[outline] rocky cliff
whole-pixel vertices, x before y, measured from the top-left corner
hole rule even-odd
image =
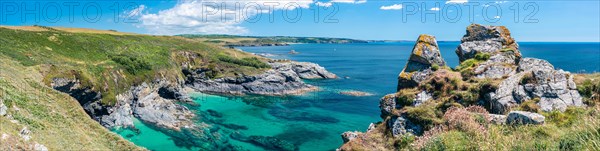
[[[271,62],[272,69],[268,70],[261,74],[250,76],[227,77],[223,78],[213,79],[208,78],[207,74],[205,69],[195,69],[190,72],[187,68],[183,72],[187,79],[174,82],[164,79],[158,79],[150,83],[144,83],[130,88],[124,93],[117,95],[117,101],[115,105],[105,105],[101,103],[102,94],[91,88],[83,86],[79,79],[56,78],[52,80],[51,86],[55,89],[68,94],[78,100],[88,114],[94,119],[100,122],[104,127],[133,127],[133,118],[138,118],[145,122],[161,128],[172,129],[177,129],[193,125],[191,120],[195,115],[184,106],[179,103],[191,102],[184,88],[191,88],[199,92],[225,94],[233,94],[237,95],[246,94],[271,95],[287,95],[298,94],[319,89],[315,86],[303,83],[303,79],[325,79],[336,78],[335,74],[329,72],[317,64],[305,62]]]
[[[486,135],[490,125],[522,125],[527,124],[540,125],[545,123],[547,113],[563,112],[570,108],[585,107],[583,100],[578,91],[573,74],[562,70],[556,70],[548,61],[532,58],[522,58],[517,42],[512,38],[508,29],[503,26],[488,26],[473,24],[467,27],[467,31],[456,51],[461,63],[457,68],[451,69],[445,65],[434,37],[427,35],[422,35],[418,38],[407,63],[398,78],[398,92],[384,96],[380,101],[381,116],[383,121],[377,124],[372,124],[365,133],[357,132],[347,132],[341,135],[345,143],[340,149],[345,150],[373,149],[380,150],[395,150],[404,148],[423,149],[435,138],[453,131],[465,131],[469,134]]]
[[[206,75],[208,70],[200,69],[184,70],[184,73],[187,78],[186,84],[190,87],[198,91],[203,92],[223,94],[233,94],[237,95],[244,94],[273,95],[281,95],[300,94],[309,91],[317,90],[317,87],[307,84],[302,81],[305,79],[329,79],[336,78],[336,75],[325,70],[326,69],[314,63],[302,62],[274,62],[270,64],[273,68],[261,74],[248,76],[228,77],[215,79],[211,79]]]

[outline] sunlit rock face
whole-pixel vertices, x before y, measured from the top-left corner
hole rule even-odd
[[[433,72],[432,67],[434,66],[441,67],[446,65],[446,64],[442,57],[436,40],[434,36],[423,34],[425,35],[420,35],[413,49],[409,59],[406,65],[403,70],[400,74],[398,78],[398,90],[405,88],[413,87],[417,85],[422,81],[426,79]]]

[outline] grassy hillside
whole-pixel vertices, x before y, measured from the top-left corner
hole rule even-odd
[[[7,106],[7,115],[0,117],[0,146],[0,150],[33,150],[35,142],[41,144],[51,150],[142,150],[131,143],[112,133],[90,118],[79,105],[78,102],[68,95],[56,91],[44,85],[42,81],[43,77],[38,71],[41,66],[26,66],[5,56],[0,56],[0,104]],[[18,134],[25,126],[30,132],[31,139],[26,141]]]
[[[103,103],[108,104],[114,103],[115,95],[121,93],[132,85],[151,80],[161,78],[175,81],[182,78],[180,65],[185,62],[190,64],[191,68],[206,68],[214,71],[211,78],[256,74],[269,67],[262,59],[246,53],[180,37],[139,35],[110,31],[105,31],[84,29],[54,28],[39,26],[32,27],[0,27],[0,54],[26,67],[38,67],[42,75],[42,82],[49,86],[52,78],[65,77],[80,79],[84,85],[103,94]]]

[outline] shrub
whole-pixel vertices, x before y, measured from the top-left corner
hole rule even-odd
[[[525,101],[522,103],[520,105],[517,110],[528,111],[528,112],[532,112],[536,113],[540,111],[540,107],[536,104],[541,100],[538,98],[533,98],[535,99]]]
[[[218,55],[217,56],[218,60],[221,61],[239,65],[242,66],[247,66],[257,68],[268,68],[271,66],[261,61],[257,58],[255,57],[239,59],[225,55],[220,54]]]
[[[599,80],[595,83],[591,80],[590,79],[586,79],[584,82],[576,86],[579,92],[584,98],[585,103],[591,106],[593,106],[597,103],[596,102],[600,101],[600,97],[597,95],[600,95],[600,80]]]
[[[490,54],[488,53],[477,53],[474,58],[477,60],[483,61],[487,61],[490,57]]]
[[[440,67],[440,66],[436,64],[432,64],[431,68],[433,71],[437,71]]]
[[[444,121],[440,118],[442,113],[439,111],[431,101],[429,101],[417,107],[405,107],[405,112],[408,118],[415,123],[423,126],[427,129],[433,127],[433,125],[440,124]]]
[[[124,67],[128,72],[135,75],[136,74],[140,72],[150,70],[152,69],[150,64],[147,62],[133,57],[122,55],[115,55],[117,56],[112,56],[111,59],[112,60],[117,63]]]

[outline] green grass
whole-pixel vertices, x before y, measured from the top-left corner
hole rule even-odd
[[[103,95],[103,104],[114,104],[115,95],[122,93],[131,86],[159,78],[174,81],[182,78],[180,65],[186,61],[193,65],[189,68],[203,68],[210,69],[212,78],[256,74],[269,68],[264,59],[239,51],[180,37],[139,35],[65,32],[48,27],[43,27],[48,31],[31,31],[0,28],[0,54],[18,62],[22,65],[27,67],[34,66],[39,67],[44,76],[44,83],[49,84],[53,78],[61,77],[72,78],[77,78],[85,82],[84,86],[100,91]],[[180,55],[185,52],[195,54],[197,58],[190,58]]]
[[[27,67],[5,56],[0,56],[0,103],[5,104],[8,108],[8,116],[0,116],[0,135],[5,134],[9,137],[0,141],[0,150],[33,150],[32,145],[36,142],[45,146],[50,150],[141,150],[133,144],[106,129],[88,116],[74,99],[66,94],[54,90],[46,86],[42,80],[43,75],[40,74],[35,67]],[[31,132],[31,140],[25,141],[19,136],[19,132],[23,127],[27,127]]]

